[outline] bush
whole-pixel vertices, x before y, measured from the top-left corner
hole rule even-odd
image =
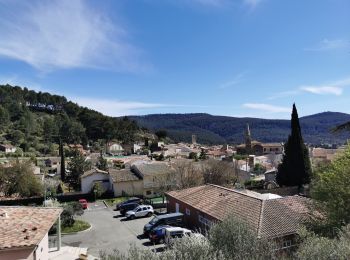
[[[84,212],[84,211],[80,203],[76,202],[74,202],[64,205],[63,210],[63,211],[61,214],[61,222],[63,227],[71,227],[74,225],[75,221],[75,216],[77,215],[79,216],[83,214]]]
[[[268,259],[273,258],[273,245],[266,240],[262,239],[258,239],[256,233],[248,227],[248,225],[238,220],[234,216],[230,216],[220,223],[215,225],[210,229],[209,234],[209,240],[213,247],[223,253],[227,259]]]
[[[339,234],[337,238],[332,239],[325,237],[318,236],[314,233],[305,231],[305,229],[301,230],[301,236],[300,245],[298,250],[295,255],[295,259],[317,259],[321,260],[336,259],[350,259],[350,224],[348,226],[342,229]]]

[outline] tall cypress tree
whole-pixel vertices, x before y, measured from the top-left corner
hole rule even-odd
[[[301,186],[310,182],[311,166],[307,147],[304,143],[302,136],[297,110],[295,104],[293,104],[293,108],[291,122],[291,134],[289,135],[287,143],[285,145],[285,149],[282,161],[278,168],[278,173],[276,178],[277,182],[280,186]]]
[[[63,144],[61,137],[59,137],[59,153],[61,157],[61,180],[64,181],[65,181],[66,174],[65,171],[65,158]]]

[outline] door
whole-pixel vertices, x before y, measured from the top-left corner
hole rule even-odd
[[[179,204],[177,202],[175,206],[176,206],[176,213],[180,212],[179,211]]]
[[[142,208],[140,208],[136,210],[135,215],[137,217],[141,217],[142,215]]]

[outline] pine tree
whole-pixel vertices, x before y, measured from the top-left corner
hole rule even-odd
[[[311,168],[309,157],[308,150],[303,140],[297,111],[295,104],[293,104],[293,107],[291,123],[291,133],[286,144],[282,162],[278,167],[277,182],[280,186],[301,186],[310,182]]]
[[[59,139],[59,153],[61,157],[61,180],[64,181],[65,181],[66,174],[65,169],[65,157],[64,153],[63,144],[61,137]]]

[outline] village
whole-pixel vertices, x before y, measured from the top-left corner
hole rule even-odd
[[[14,196],[1,195],[1,217],[9,228],[1,240],[4,245],[0,249],[1,259],[14,259],[19,256],[35,256],[39,259],[94,259],[104,250],[108,251],[112,248],[126,252],[131,244],[158,251],[163,247],[158,245],[159,240],[163,243],[165,238],[151,239],[150,231],[145,233],[143,225],[155,218],[165,218],[158,229],[154,227],[155,232],[165,232],[166,227],[179,226],[177,232],[197,232],[202,233],[216,223],[223,220],[232,214],[255,230],[258,238],[273,240],[279,252],[287,252],[297,245],[296,235],[302,219],[308,214],[309,192],[308,185],[280,187],[276,179],[279,164],[281,164],[285,147],[283,143],[262,143],[253,139],[249,125],[242,132],[245,142],[238,145],[222,145],[208,146],[197,143],[196,135],[192,134],[192,143],[169,143],[164,139],[156,138],[149,147],[143,142],[125,145],[115,142],[107,143],[105,152],[95,153],[82,145],[76,144],[68,145],[69,149],[75,151],[90,167],[79,175],[79,186],[71,187],[68,180],[62,180],[62,170],[66,175],[70,175],[70,157],[66,157],[62,168],[62,157],[37,157],[34,163],[29,163],[31,171],[44,188],[43,197],[18,198]],[[71,218],[87,223],[87,230],[76,233],[62,235],[61,213],[67,210],[63,205],[75,201],[85,212],[73,212]],[[345,151],[346,146],[333,149],[309,147],[310,160],[314,166],[332,162],[337,155]],[[10,226],[19,225],[29,234],[22,241],[23,233],[12,233]],[[8,145],[1,145],[2,153],[6,155],[16,152],[16,147]],[[4,156],[1,160],[2,167],[10,166],[15,160]],[[29,159],[18,157],[17,162]],[[41,217],[48,221],[41,223]],[[24,204],[31,207],[18,207]],[[115,210],[121,211],[119,216]],[[53,225],[56,232],[52,233]],[[95,241],[105,241],[100,244]]]
[[[0,0],[0,260],[314,260],[350,260],[350,34],[350,0],[302,1],[254,0],[23,0]]]

